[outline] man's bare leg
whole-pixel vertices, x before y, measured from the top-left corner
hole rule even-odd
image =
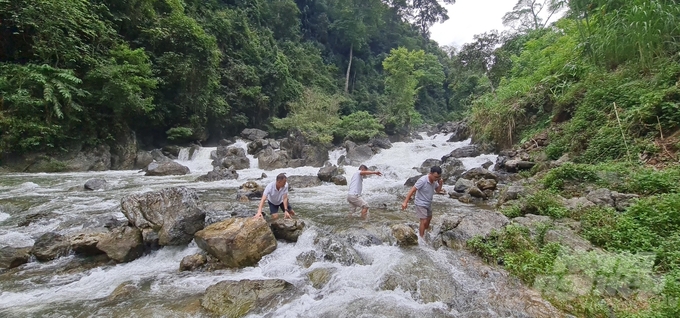
[[[368,207],[366,207],[362,209],[361,213],[361,217],[362,219],[366,219],[368,210]]]
[[[430,228],[430,224],[432,217],[433,216],[429,216],[429,217],[425,219],[425,230],[428,230]]]
[[[420,219],[419,230],[419,234],[421,238],[425,238],[424,237],[426,226],[427,221],[428,223],[428,219]]]

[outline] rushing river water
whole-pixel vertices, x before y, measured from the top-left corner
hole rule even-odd
[[[501,270],[486,266],[479,259],[465,251],[433,247],[423,242],[417,247],[401,248],[391,243],[389,226],[396,223],[417,224],[411,208],[401,212],[400,205],[408,189],[403,185],[406,178],[419,174],[413,169],[429,158],[438,158],[470,142],[448,143],[446,135],[436,135],[409,143],[395,143],[391,149],[384,150],[365,163],[383,172],[383,177],[373,176],[364,179],[364,197],[372,207],[367,220],[347,216],[350,210],[346,200],[347,187],[330,184],[309,188],[293,189],[290,195],[292,205],[307,227],[297,243],[280,242],[276,250],[262,259],[256,267],[208,272],[179,272],[179,264],[183,257],[200,251],[193,242],[187,247],[164,248],[126,264],[100,263],[71,255],[44,263],[34,261],[11,270],[0,272],[0,317],[200,317],[198,301],[207,287],[223,280],[262,279],[278,278],[292,283],[297,291],[284,302],[252,317],[552,317],[557,313],[538,296]],[[257,181],[266,186],[280,171],[292,175],[316,175],[319,168],[308,167],[263,171],[257,168],[257,161],[251,157],[251,168],[238,171],[239,179],[214,182],[194,182],[195,178],[212,170],[208,153],[216,148],[202,148],[190,160],[184,151],[178,161],[191,169],[191,174],[186,176],[146,177],[138,171],[117,171],[74,173],[0,174],[0,246],[29,247],[44,232],[72,233],[90,227],[98,226],[110,219],[126,220],[120,209],[120,199],[130,193],[151,191],[173,186],[184,186],[195,188],[211,222],[229,217],[232,212],[255,211],[259,201],[242,203],[235,200],[237,188],[246,181],[260,178],[264,171],[268,177]],[[334,239],[351,238],[353,233],[371,233],[382,240],[383,244],[365,244],[348,240],[365,261],[358,265],[318,260],[307,269],[296,259],[301,253],[318,250],[318,238],[333,234]],[[435,230],[442,216],[454,210],[475,210],[479,208],[461,203],[446,196],[437,195],[433,205]],[[328,268],[332,274],[329,282],[319,289],[312,287],[307,274],[317,268]],[[102,178],[108,181],[107,190],[83,191],[84,182],[93,178]],[[484,155],[479,157],[462,159],[467,168],[477,167],[488,159],[495,161],[495,155]],[[130,288],[128,297],[115,297],[111,294],[120,286]],[[345,166],[345,176],[349,180],[358,167]],[[331,151],[331,162],[335,162],[343,151]]]

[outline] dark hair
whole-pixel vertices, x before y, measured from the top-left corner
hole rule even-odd
[[[284,174],[286,173],[281,173],[277,175],[276,180],[277,181],[279,181],[287,179],[286,175]]]
[[[438,166],[433,166],[432,168],[431,166],[430,173],[436,173],[440,175],[442,174],[442,171],[440,167]]]
[[[363,164],[359,166],[359,170],[368,170],[368,167],[365,165]]]

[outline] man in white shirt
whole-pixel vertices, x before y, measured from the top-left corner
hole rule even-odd
[[[278,217],[279,208],[284,211],[284,218],[291,218],[291,216],[295,214],[288,200],[288,189],[287,178],[285,174],[282,173],[276,176],[276,181],[269,182],[264,191],[255,218],[262,218],[262,211],[265,201],[268,202],[270,213],[273,219],[277,219]]]
[[[371,171],[363,164],[359,167],[359,171],[355,172],[352,177],[349,185],[349,189],[348,193],[347,200],[352,208],[351,213],[354,213],[358,207],[362,209],[361,212],[361,217],[366,218],[369,206],[366,201],[361,198],[363,182],[363,178],[368,175],[375,174],[379,176],[382,176],[381,172],[377,171]]]
[[[430,222],[432,218],[432,212],[431,205],[434,193],[441,193],[443,184],[441,177],[442,169],[438,166],[434,166],[430,168],[430,173],[421,177],[418,180],[408,193],[402,204],[402,210],[405,210],[411,197],[416,194],[414,202],[416,215],[420,219],[419,230],[419,236],[423,238],[425,230],[429,229]]]

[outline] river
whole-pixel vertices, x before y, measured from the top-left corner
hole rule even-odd
[[[400,205],[408,189],[403,184],[406,179],[419,173],[414,170],[427,158],[438,158],[470,142],[449,142],[446,135],[424,136],[424,139],[408,143],[394,143],[391,149],[383,150],[364,164],[378,168],[384,176],[370,176],[364,180],[364,198],[372,207],[367,220],[349,216],[349,207],[346,201],[347,186],[327,184],[318,187],[293,189],[289,196],[297,214],[308,225],[296,244],[280,242],[276,250],[262,259],[256,267],[208,272],[179,272],[179,264],[183,257],[200,251],[194,242],[185,247],[164,248],[125,264],[96,264],[72,255],[44,263],[33,261],[14,269],[0,272],[0,317],[188,317],[205,316],[196,309],[198,301],[207,287],[223,280],[262,279],[278,278],[293,283],[297,292],[284,302],[264,311],[250,313],[251,317],[551,317],[556,313],[538,295],[500,269],[487,266],[469,252],[444,248],[434,248],[423,241],[416,247],[400,248],[389,239],[389,225],[396,223],[416,224],[411,205],[407,211],[401,211]],[[214,182],[194,182],[195,178],[211,170],[209,153],[216,148],[202,148],[190,159],[185,151],[177,161],[189,167],[192,174],[183,176],[147,177],[136,171],[115,171],[76,173],[0,174],[0,246],[30,247],[36,238],[49,231],[67,234],[98,225],[111,219],[126,220],[120,209],[120,199],[131,193],[151,191],[173,186],[195,187],[207,212],[208,223],[221,220],[236,212],[255,212],[258,202],[239,202],[235,199],[238,187],[246,181],[259,179],[263,172],[268,176],[258,181],[264,186],[282,171],[290,175],[316,175],[320,168],[306,167],[265,171],[257,168],[256,160],[251,157],[251,168],[238,171],[239,179]],[[371,233],[381,240],[373,244],[350,239],[346,241],[362,256],[361,264],[319,260],[306,269],[297,259],[301,253],[320,250],[319,238],[347,239],[361,237],[362,233]],[[461,203],[446,196],[436,195],[433,205],[435,230],[441,217],[455,210],[484,208]],[[314,288],[306,274],[317,268],[331,269],[332,277],[323,287]],[[83,191],[84,182],[93,178],[104,178],[108,183],[107,190]],[[487,160],[496,161],[493,154],[463,159],[466,168],[478,167]],[[132,297],[113,298],[110,294],[122,284],[131,288]],[[358,167],[345,166],[345,177],[349,180]],[[329,154],[334,163],[344,151],[335,150]],[[236,144],[245,148],[245,141]],[[453,186],[444,186],[450,192]]]

